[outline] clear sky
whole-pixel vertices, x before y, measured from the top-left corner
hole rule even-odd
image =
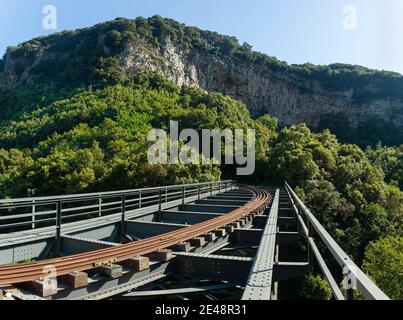
[[[58,20],[57,31],[88,26],[118,17],[134,18],[139,16],[148,17],[156,14],[174,19],[186,24],[237,37],[242,42],[248,42],[257,50],[291,63],[303,63],[326,64],[338,62],[364,65],[372,68],[396,71],[403,73],[403,0],[0,0],[0,56],[4,53],[7,46],[15,45],[33,37],[51,33],[55,30],[45,30],[42,26],[43,15],[42,10],[45,5],[54,5],[57,9]],[[348,25],[356,28],[345,28],[346,20]]]

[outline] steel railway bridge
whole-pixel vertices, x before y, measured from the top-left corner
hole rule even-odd
[[[308,274],[314,269],[322,272],[337,300],[353,299],[354,291],[349,284],[354,284],[365,299],[388,300],[387,296],[365,275],[340,247],[287,184],[283,188],[239,186],[233,181],[218,182],[67,196],[0,200],[0,300],[77,300],[170,298],[175,299],[218,299],[267,300],[278,299],[282,283]],[[289,258],[287,246],[297,242],[302,243],[308,248],[295,262]],[[347,289],[341,289],[340,283],[344,277]]]

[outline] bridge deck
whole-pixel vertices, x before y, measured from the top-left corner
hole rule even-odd
[[[242,299],[245,300],[269,300],[272,293],[273,275],[275,260],[276,235],[277,233],[277,223],[279,203],[279,196],[280,190],[277,189],[273,200],[267,221],[255,259],[252,269],[247,282]]]
[[[309,222],[315,229],[337,261],[348,261],[350,266],[357,268],[287,185],[285,189],[267,188],[273,198],[270,210],[259,210],[248,216],[213,232],[208,232],[198,237],[171,247],[165,251],[149,257],[149,265],[143,268],[139,265],[133,268],[137,260],[127,264],[111,263],[96,269],[86,271],[87,281],[82,287],[76,287],[57,278],[55,290],[49,294],[39,291],[37,286],[15,285],[0,287],[0,298],[2,290],[12,293],[9,299],[94,300],[120,296],[131,299],[165,295],[188,295],[222,299],[267,300],[277,298],[279,285],[286,280],[306,275],[312,269],[312,252],[338,300],[344,298],[316,244],[312,229],[305,221]],[[52,226],[41,227],[38,221],[27,223],[27,230],[0,234],[0,279],[1,275],[1,264],[19,262],[30,259],[42,260],[55,253],[63,257],[114,247],[159,235],[223,217],[253,200],[253,193],[249,190],[240,189],[232,182],[169,187],[143,191],[135,189],[130,197],[120,193],[106,193],[105,197],[98,195],[89,195],[91,201],[100,199],[106,202],[99,206],[99,217],[97,212],[88,218],[70,222],[70,213],[82,215],[80,207],[93,212],[94,204],[86,204],[72,196],[66,198],[66,202],[77,201],[76,207],[64,207],[60,214],[69,221],[60,225],[60,230]],[[290,243],[305,238],[310,249],[306,261],[294,262],[279,261],[279,250]],[[366,298],[388,299],[358,268],[358,286]],[[32,207],[32,213],[36,213],[36,205],[40,199],[17,199],[15,205]],[[9,210],[11,204],[0,200],[0,209]],[[115,210],[109,215],[111,205]],[[110,196],[115,197],[107,204]],[[350,291],[346,296],[352,296]]]

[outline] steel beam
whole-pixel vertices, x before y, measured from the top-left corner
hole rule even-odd
[[[240,206],[231,206],[219,205],[221,206],[215,205],[195,205],[190,204],[182,206],[181,207],[179,211],[201,212],[210,213],[220,213],[225,214],[234,210],[238,209]]]
[[[242,247],[252,246],[250,247],[259,246],[263,233],[263,229],[235,229],[230,238],[231,244]],[[276,243],[279,245],[287,244],[299,240],[300,236],[299,232],[277,232]]]
[[[282,245],[294,242],[300,239],[300,235],[299,232],[278,232],[277,234],[277,238],[276,240],[278,245]]]
[[[236,246],[258,246],[260,243],[263,232],[263,229],[235,229],[233,233],[231,234],[230,238],[231,244],[235,245]]]
[[[291,223],[295,221],[295,218],[293,217],[289,217],[281,216],[283,217],[278,217],[278,226],[281,227],[290,225]]]
[[[189,224],[191,225],[199,223],[219,217],[222,214],[210,213],[193,212],[185,211],[175,211],[171,210],[173,211],[162,211],[161,214],[161,219],[163,223]]]
[[[59,286],[58,291],[54,296],[47,298],[54,300],[99,300],[118,295],[150,284],[154,282],[163,280],[165,277],[179,274],[180,272],[177,267],[175,259],[165,262],[152,262],[147,270],[135,270],[130,266],[128,266],[124,263],[120,264],[124,267],[122,276],[117,279],[112,279],[98,275],[89,276],[87,286],[83,288],[74,288],[63,286]],[[215,252],[228,245],[228,234],[225,237],[217,239],[213,242],[208,244],[204,247],[196,248],[191,249],[195,252],[205,255]],[[37,296],[26,293],[25,295],[19,294],[18,299],[28,300],[41,299]]]
[[[89,239],[100,240],[102,239],[113,238],[114,235],[116,235],[119,229],[120,223],[116,222],[112,222],[112,223],[107,224],[86,229],[87,230],[82,230],[74,232],[63,232],[64,235],[69,234],[67,235],[75,236],[80,238]]]
[[[229,201],[234,200],[239,201],[243,201],[247,202],[252,200],[253,198],[253,196],[244,196],[234,195],[230,195],[226,193],[224,193],[220,195],[216,195],[211,197],[207,197],[206,199],[217,200],[222,200]]]
[[[83,238],[69,235],[62,235],[61,240],[61,255],[70,255],[83,253],[107,248],[116,246],[120,246],[120,244],[90,239]]]
[[[268,217],[267,215],[257,215],[259,216],[255,216],[253,220],[253,224],[254,228],[258,229],[263,228],[265,227]]]
[[[166,233],[183,228],[188,227],[182,224],[178,224],[150,222],[126,221],[126,230],[127,234],[128,234],[134,238],[141,239],[149,237],[155,236]]]
[[[255,261],[251,270],[242,298],[242,300],[270,300],[272,291],[275,252],[277,229],[277,223],[279,200],[280,190],[276,190],[275,194],[267,221],[256,257]]]
[[[76,289],[70,288],[66,288],[63,290],[59,290],[57,294],[49,298],[53,300],[99,300],[118,295],[162,279],[172,273],[172,262],[164,262],[160,263],[154,264],[149,269],[138,272],[123,270],[122,275],[117,278],[111,278],[100,276],[95,276],[89,277],[89,284],[85,287]]]
[[[227,200],[217,199],[211,198],[209,199],[198,200],[194,203],[197,204],[206,205],[225,206],[242,206],[249,201],[240,201],[239,199],[235,200],[236,199]]]
[[[123,295],[123,297],[153,297],[173,295],[184,294],[195,293],[208,292],[226,289],[230,289],[236,286],[230,283],[225,284],[216,285],[210,286],[206,286],[186,288],[170,289],[162,290],[140,291],[136,291]]]
[[[304,276],[309,273],[309,262],[276,262],[274,265],[273,282],[279,282],[287,280]]]
[[[177,253],[176,258],[177,268],[182,275],[194,278],[212,280],[229,281],[234,283],[243,285],[248,277],[250,269],[253,263],[254,259],[252,258],[226,256],[182,253]]]
[[[24,261],[29,260],[40,258],[46,258],[52,249],[55,241],[53,237],[51,238],[38,239],[34,240],[34,239],[24,243],[20,241],[16,242],[12,241],[8,244],[5,243],[0,246],[0,264],[7,264],[16,263]]]

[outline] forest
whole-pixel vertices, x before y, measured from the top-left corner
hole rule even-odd
[[[208,93],[200,89],[178,86],[156,74],[143,74],[129,78],[114,78],[113,73],[105,77],[108,81],[99,85],[61,90],[51,86],[28,87],[18,93],[17,103],[25,103],[27,110],[16,113],[1,122],[0,131],[0,198],[76,193],[208,181],[235,177],[231,166],[203,165],[150,165],[147,161],[147,133],[152,128],[167,129],[171,120],[179,121],[180,129],[192,128],[198,131],[206,128],[237,129],[255,128],[257,137],[256,148],[257,168],[254,176],[248,178],[249,182],[281,185],[286,181],[295,188],[300,197],[341,245],[392,298],[402,299],[403,238],[402,147],[368,147],[365,151],[356,145],[341,143],[329,129],[316,134],[303,124],[279,128],[276,119],[266,115],[254,120],[243,103],[217,93]],[[319,286],[318,297],[328,298],[328,290],[320,277],[312,275],[306,281],[305,286]]]
[[[47,59],[36,61],[30,72],[31,82],[22,83],[11,90],[0,90],[0,199],[21,197],[91,192],[232,179],[255,184],[282,185],[287,181],[335,239],[377,284],[393,299],[403,299],[403,150],[401,129],[375,118],[355,128],[350,128],[344,115],[329,114],[315,130],[304,124],[280,127],[277,120],[268,114],[253,119],[245,104],[222,94],[184,86],[180,87],[157,74],[147,73],[129,76],[122,72],[113,53],[123,51],[125,42],[140,35],[143,40],[158,46],[167,34],[184,46],[193,46],[238,61],[252,61],[267,65],[274,70],[296,73],[308,79],[319,79],[329,88],[336,90],[352,85],[362,89],[354,98],[364,103],[369,96],[383,95],[403,99],[403,77],[397,74],[370,70],[362,67],[337,64],[328,66],[300,65],[289,65],[274,58],[253,51],[247,43],[240,45],[237,39],[187,26],[157,16],[150,19],[139,18],[135,20],[119,19],[79,31],[70,31],[34,39],[18,46],[9,48],[6,54],[19,59],[16,68],[20,76],[24,74],[26,66],[34,63],[36,53],[47,50],[51,53]],[[147,161],[147,133],[153,128],[168,129],[170,120],[179,122],[180,129],[256,129],[256,170],[253,176],[241,179],[235,175],[235,166],[210,164],[202,165],[150,165]],[[331,291],[322,277],[314,274],[306,278],[301,287],[301,298],[331,299]],[[98,33],[102,33],[111,51],[108,56],[97,45]],[[366,88],[374,82],[379,90],[367,92]],[[0,60],[0,72],[5,69],[4,60]]]

